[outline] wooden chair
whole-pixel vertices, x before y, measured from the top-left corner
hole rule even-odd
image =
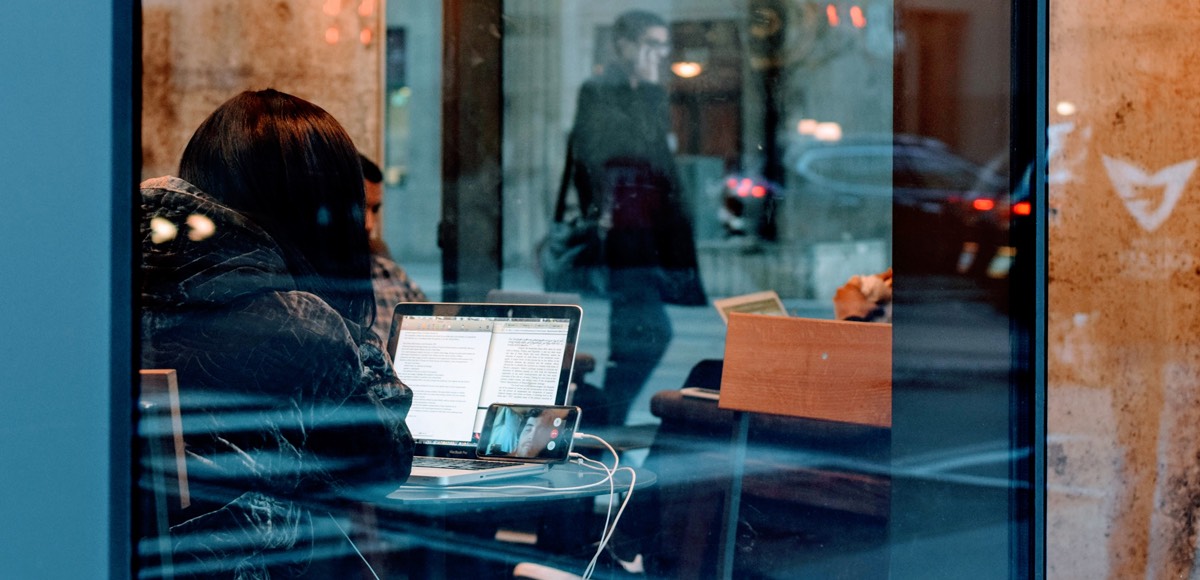
[[[732,474],[725,501],[719,569],[722,578],[732,578],[739,509],[742,491],[750,413],[754,413],[890,428],[892,419],[891,399],[892,343],[891,325],[735,313],[730,315],[718,407],[734,412],[735,425],[733,437]]]
[[[140,485],[141,524],[139,550],[143,571],[162,578],[174,578],[170,534],[170,513],[186,509],[191,505],[177,376],[174,370],[166,369],[140,370],[139,420],[137,428],[142,451]]]

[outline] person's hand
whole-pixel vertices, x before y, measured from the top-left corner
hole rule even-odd
[[[860,276],[853,276],[847,283],[837,289],[833,300],[836,320],[846,320],[850,319],[859,320],[865,319],[874,307],[874,303],[868,300],[862,289],[862,280]]]
[[[873,275],[852,276],[845,285],[838,288],[833,299],[836,320],[861,320],[890,322],[890,305],[892,298],[892,268],[882,273]]]

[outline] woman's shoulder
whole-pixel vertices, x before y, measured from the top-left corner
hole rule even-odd
[[[248,324],[259,324],[278,341],[295,344],[295,354],[304,356],[311,355],[323,356],[332,350],[355,350],[359,338],[345,319],[329,303],[309,292],[296,290],[284,291],[280,290],[263,293],[248,300],[245,307],[241,312],[246,315]]]
[[[192,194],[201,194],[200,190],[190,183],[180,178],[168,175],[147,179],[140,184],[140,189],[144,191],[155,191],[153,190],[181,192]]]
[[[212,361],[217,368],[246,380],[275,383],[284,378],[310,377],[336,383],[353,383],[362,373],[357,342],[346,322],[330,305],[311,293],[300,291],[272,290],[245,295],[221,307],[207,308],[180,314],[171,335],[185,335],[193,353]]]
[[[296,290],[273,292],[255,301],[255,307],[265,309],[262,316],[268,321],[282,315],[281,323],[271,332],[281,340],[293,343],[299,355],[317,365],[343,360],[352,363],[353,372],[367,376],[392,373],[381,340],[370,327],[347,320],[335,309],[321,298],[309,292]]]

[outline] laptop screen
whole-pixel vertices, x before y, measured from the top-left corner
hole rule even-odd
[[[398,377],[413,390],[413,402],[406,421],[421,454],[473,455],[486,412],[491,403],[546,405],[564,404],[569,386],[581,314],[578,306],[548,305],[403,303],[397,305],[388,344]]]

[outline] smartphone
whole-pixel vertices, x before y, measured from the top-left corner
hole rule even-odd
[[[517,460],[530,462],[559,463],[567,460],[572,447],[581,412],[579,407],[572,406],[519,405],[513,404],[492,404],[486,413],[476,450],[477,456],[481,458]]]

